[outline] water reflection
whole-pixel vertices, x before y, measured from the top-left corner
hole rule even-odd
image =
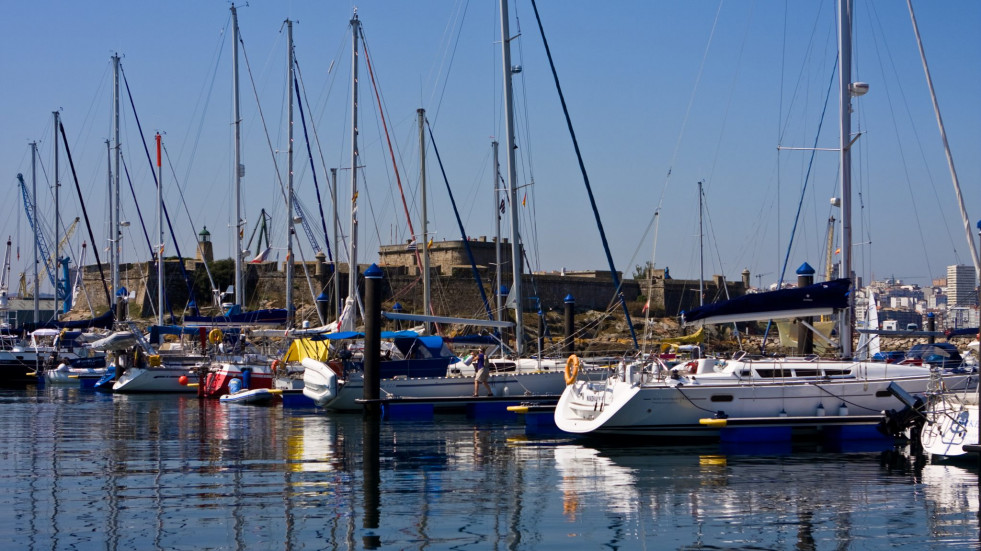
[[[917,533],[928,533],[931,541],[940,541],[949,547],[977,548],[978,475],[955,465],[927,464],[921,459],[899,454],[900,469],[894,456],[890,462],[876,463],[869,454],[829,455],[824,452],[798,450],[787,456],[722,455],[714,448],[591,447],[578,444],[556,445],[554,455],[563,515],[571,527],[604,517],[602,533],[578,535],[592,544],[617,546],[639,541],[667,548],[739,547],[782,548],[809,550],[840,546],[844,541],[870,548],[885,548],[895,544],[908,545]],[[907,484],[879,483],[881,478],[899,475],[908,479]]]
[[[362,483],[364,499],[364,510],[362,543],[365,549],[378,549],[381,545],[381,538],[378,530],[380,526],[380,434],[380,416],[377,412],[365,413],[363,421],[363,454]]]
[[[636,481],[633,469],[616,465],[611,459],[601,456],[598,450],[576,445],[563,445],[555,448],[554,455],[557,470],[561,477],[559,488],[562,493],[562,512],[570,522],[576,522],[586,504],[590,504],[590,509],[600,506],[605,509],[616,513],[635,514],[639,505],[639,497],[636,491]]]
[[[192,548],[252,549],[461,548],[759,548],[780,549],[977,547],[977,472],[953,465],[933,464],[907,453],[832,453],[822,448],[734,453],[720,447],[668,448],[526,437],[522,426],[507,422],[480,423],[459,415],[396,423],[353,415],[296,414],[282,409],[227,405],[184,396],[104,396],[69,388],[1,395],[0,428],[7,440],[0,456],[0,528],[30,549],[71,548],[141,549]]]

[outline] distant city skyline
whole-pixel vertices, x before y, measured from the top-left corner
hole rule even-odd
[[[541,18],[616,266],[627,277],[648,261],[682,279],[699,277],[697,181],[705,181],[704,272],[737,281],[745,268],[764,286],[776,281],[786,256],[786,282],[805,260],[823,274],[827,260],[827,229],[839,183],[836,153],[785,148],[837,148],[835,1],[738,3],[628,1],[605,7],[578,0],[539,3]],[[94,4],[45,1],[7,4],[0,26],[0,70],[8,77],[1,117],[0,155],[8,187],[0,213],[0,229],[14,240],[12,290],[21,272],[29,271],[33,244],[16,178],[19,171],[31,186],[30,142],[39,141],[39,210],[53,242],[53,110],[60,110],[100,256],[107,261],[107,139],[111,139],[111,54],[123,56],[122,149],[127,174],[122,174],[125,261],[146,261],[155,229],[153,180],[127,94],[131,90],[145,141],[164,132],[164,195],[184,257],[194,258],[196,234],[208,225],[217,258],[229,257],[233,250],[231,52],[228,3],[180,1],[153,5],[116,1]],[[424,107],[467,235],[493,237],[499,202],[493,195],[492,138],[503,141],[500,28],[497,1],[396,3],[373,0],[356,4],[367,42],[360,69],[360,263],[377,261],[379,246],[411,239],[398,189],[401,182],[414,228],[420,231],[417,107]],[[870,82],[870,93],[854,101],[854,249],[856,273],[865,282],[893,277],[926,287],[951,265],[971,263],[905,3],[857,2],[855,12],[855,81]],[[332,238],[329,168],[337,168],[340,224],[346,234],[350,193],[350,28],[355,3],[253,1],[238,10],[244,50],[241,61],[245,237],[248,242],[264,207],[271,216],[272,259],[283,261],[285,204],[279,182],[286,178],[286,51],[283,19],[292,18],[304,97],[304,119],[294,111],[294,160],[297,194],[322,247],[324,224]],[[603,270],[607,265],[531,6],[521,0],[510,4],[516,111],[520,229],[532,270]],[[981,3],[965,1],[914,4],[953,156],[972,221],[981,217],[981,104]],[[432,144],[427,149],[430,230],[435,240],[461,239]],[[82,215],[67,157],[61,144],[61,223]],[[326,223],[321,223],[304,130],[309,137]],[[88,231],[80,224],[71,240],[73,263]],[[297,228],[300,259],[314,257],[302,228]],[[786,253],[799,201],[801,214],[791,254]],[[376,102],[376,84],[390,135],[386,137]],[[843,246],[836,228],[831,257]],[[135,195],[150,237],[143,236]],[[176,254],[168,236],[165,255]],[[505,215],[502,236],[511,238]],[[395,176],[389,142],[400,173]]]

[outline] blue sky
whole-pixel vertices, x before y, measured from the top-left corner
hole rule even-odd
[[[634,266],[651,260],[677,277],[698,277],[696,181],[706,182],[705,275],[721,273],[734,280],[747,267],[764,284],[776,281],[809,164],[811,174],[787,274],[806,261],[823,273],[829,198],[837,193],[837,154],[777,150],[777,146],[833,148],[837,143],[837,99],[830,97],[821,134],[817,135],[835,57],[834,2],[629,1],[612,3],[541,0],[539,8],[617,268],[630,276]],[[13,278],[28,267],[32,243],[16,183],[17,171],[30,180],[30,142],[36,139],[48,180],[39,179],[40,215],[51,227],[52,111],[60,108],[97,240],[104,249],[107,232],[106,139],[111,137],[111,54],[119,52],[147,142],[160,130],[174,171],[165,170],[165,193],[185,255],[193,253],[193,234],[208,226],[218,257],[228,257],[232,247],[231,47],[228,2],[6,2],[0,25],[0,74],[5,75],[0,114],[0,161],[7,184],[0,210],[0,229],[20,245]],[[865,279],[893,276],[922,285],[944,274],[948,263],[971,263],[905,3],[856,2],[855,80],[869,82],[872,90],[857,102],[852,129],[862,131],[855,154],[855,267]],[[420,231],[417,108],[425,107],[468,235],[494,235],[491,136],[503,137],[498,10],[497,1],[369,2],[357,3],[413,223]],[[315,126],[326,167],[340,167],[340,205],[349,205],[350,2],[257,2],[239,8],[239,22],[252,75],[241,60],[246,240],[264,207],[273,217],[273,247],[284,247],[284,207],[259,107],[281,172],[286,164],[285,18],[294,19],[295,49],[308,99],[307,124]],[[524,69],[515,79],[521,195],[528,194],[528,204],[519,211],[533,269],[607,269],[605,259],[529,1],[511,3],[512,63]],[[981,96],[981,2],[914,2],[956,165],[972,221],[981,217],[981,115],[977,99]],[[408,233],[369,75],[361,66],[361,262],[376,261],[378,245],[406,241]],[[124,96],[122,150],[152,235],[155,191],[132,113]],[[429,146],[430,228],[437,240],[460,238],[434,154]],[[308,213],[316,213],[314,185],[297,110],[295,132],[296,190]],[[149,254],[125,180],[123,218],[130,221],[123,260],[145,260]],[[64,157],[61,217],[68,222],[81,213]],[[321,194],[327,195],[322,154],[314,149]],[[656,250],[651,222],[658,209]],[[89,239],[80,227],[71,244]],[[301,232],[305,257],[313,255]]]

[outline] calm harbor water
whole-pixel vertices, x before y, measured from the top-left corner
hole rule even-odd
[[[437,416],[434,420],[366,422],[360,415],[330,415],[314,411],[229,405],[189,397],[105,395],[72,389],[0,391],[0,545],[5,549],[789,549],[977,549],[979,540],[977,472],[960,466],[931,464],[918,457],[891,451],[842,452],[816,448],[732,450],[717,446],[670,448],[529,435],[516,421],[476,422],[463,415]]]

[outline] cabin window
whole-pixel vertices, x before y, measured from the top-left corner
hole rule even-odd
[[[734,398],[732,395],[712,395],[710,399],[711,402],[732,402]]]
[[[816,377],[820,375],[819,371],[815,369],[796,369],[795,372],[796,376],[801,377]]]
[[[825,372],[825,376],[830,377],[834,377],[851,376],[851,370],[849,369],[827,370],[826,368]]]
[[[757,368],[756,372],[759,377],[764,378],[778,378],[783,377],[790,376],[790,370],[778,369],[761,369]]]

